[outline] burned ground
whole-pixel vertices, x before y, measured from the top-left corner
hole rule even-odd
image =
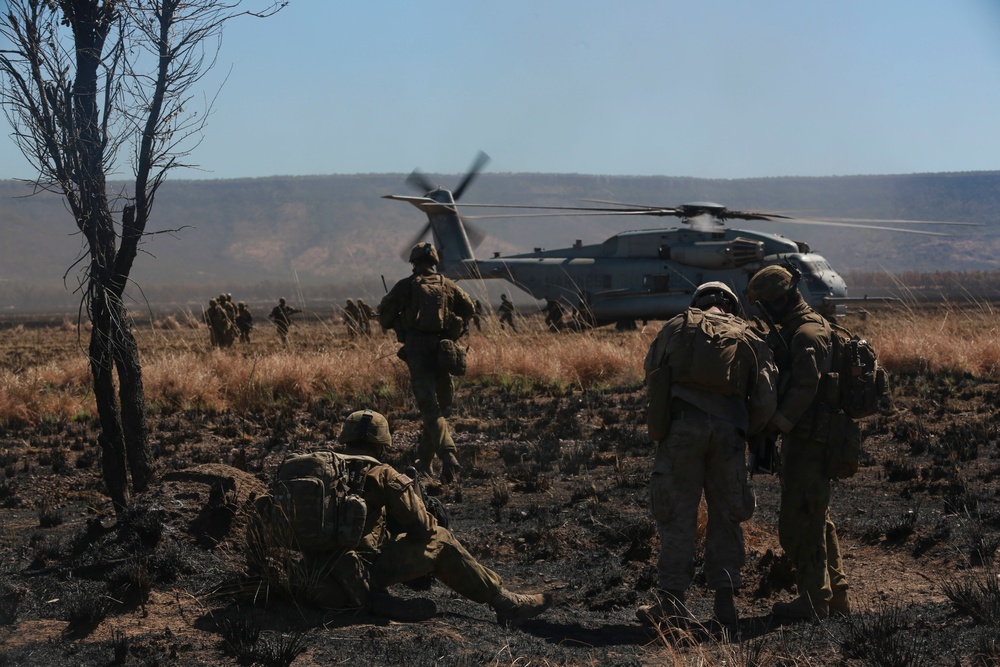
[[[759,509],[746,525],[748,556],[737,604],[742,616],[739,636],[726,639],[699,630],[674,641],[640,627],[634,615],[655,584],[656,531],[648,513],[646,489],[652,452],[643,432],[643,393],[639,385],[588,390],[463,384],[452,422],[465,471],[460,485],[429,484],[427,491],[445,503],[453,528],[470,552],[519,592],[554,591],[558,603],[546,613],[516,629],[497,626],[491,609],[454,596],[438,583],[421,592],[397,586],[400,596],[427,596],[437,603],[438,615],[420,623],[396,623],[364,613],[332,613],[282,595],[281,586],[268,587],[247,568],[244,540],[247,508],[286,452],[331,444],[342,420],[356,405],[336,396],[303,406],[281,405],[265,414],[160,410],[150,418],[160,478],[123,516],[115,518],[101,487],[93,419],[57,420],[30,427],[7,424],[0,432],[0,665],[197,664],[328,665],[574,665],[715,664],[988,665],[1000,662],[1000,583],[996,560],[1000,537],[1000,440],[997,433],[1000,387],[994,378],[914,373],[893,376],[892,405],[863,422],[867,449],[858,475],[835,483],[831,511],[837,521],[855,614],[847,619],[779,627],[768,614],[773,601],[791,598],[792,575],[776,539],[777,478],[754,477]],[[379,405],[371,405],[390,414],[395,441],[388,459],[399,466],[409,464],[420,421],[412,406]],[[691,593],[694,614],[708,618],[712,595],[698,579]]]

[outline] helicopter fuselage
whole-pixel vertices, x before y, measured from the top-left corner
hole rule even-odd
[[[774,234],[729,228],[707,231],[687,228],[631,231],[616,234],[600,244],[585,245],[578,241],[571,247],[483,259],[469,259],[442,262],[441,271],[453,278],[495,278],[507,280],[538,299],[552,299],[588,314],[598,324],[627,320],[649,320],[669,318],[687,308],[694,289],[704,281],[723,281],[741,296],[749,279],[762,266],[786,261],[797,267],[803,276],[799,288],[808,303],[825,314],[834,315],[836,307],[831,299],[846,297],[846,284],[821,255],[810,252],[808,246]]]

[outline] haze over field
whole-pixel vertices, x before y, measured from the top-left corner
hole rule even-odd
[[[154,302],[202,300],[223,290],[238,293],[267,282],[266,298],[276,297],[295,286],[325,286],[337,300],[353,293],[377,300],[383,291],[380,275],[391,281],[406,274],[409,267],[398,257],[426,220],[412,205],[382,199],[385,194],[414,194],[399,174],[167,182],[159,196],[150,231],[173,231],[149,236],[132,277]],[[800,215],[979,221],[986,226],[945,228],[955,236],[945,238],[828,227],[734,221],[733,226],[778,233],[808,243],[841,271],[976,271],[1000,269],[1000,172],[863,177],[715,180],[684,178],[482,173],[462,200],[476,203],[574,205],[587,198],[670,206],[692,201],[715,201],[734,208],[794,212]],[[40,299],[74,302],[62,279],[81,251],[81,239],[60,198],[49,196],[22,197],[28,190],[20,182],[4,181],[0,183],[0,214],[7,240],[0,249],[0,296],[5,307],[23,308]],[[676,218],[597,217],[593,218],[531,218],[478,221],[489,236],[476,251],[480,257],[570,246],[576,239],[597,244],[620,230],[678,225]],[[459,184],[462,174],[427,175],[447,188]],[[75,286],[79,267],[69,271],[67,285]],[[497,281],[497,290],[509,288]]]

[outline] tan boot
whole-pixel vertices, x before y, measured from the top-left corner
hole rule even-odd
[[[502,588],[489,604],[496,612],[497,622],[503,625],[515,625],[538,615],[542,613],[552,605],[553,599],[551,593],[537,594],[517,594]]]
[[[772,615],[791,620],[825,620],[829,615],[829,602],[824,600],[812,600],[807,594],[796,598],[790,602],[776,602],[772,608]]]
[[[735,605],[734,598],[734,592],[732,588],[722,588],[716,590],[713,607],[713,618],[720,624],[731,630],[737,629],[739,625],[739,619]]]
[[[441,478],[444,483],[457,483],[460,479],[460,475],[462,468],[454,452],[448,451],[442,456],[442,463]]]
[[[685,628],[697,622],[685,605],[685,593],[680,591],[660,589],[655,594],[655,603],[640,606],[636,612],[637,619],[644,624],[656,627],[663,623],[679,628]]]
[[[848,616],[851,614],[851,609],[850,602],[848,598],[847,589],[840,589],[833,592],[833,596],[829,603],[829,611],[831,615]]]

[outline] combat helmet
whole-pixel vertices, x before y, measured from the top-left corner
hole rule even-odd
[[[713,306],[718,306],[727,313],[736,313],[739,309],[739,299],[730,287],[721,281],[709,281],[698,286],[692,296],[690,307],[695,307],[705,311]]]
[[[347,445],[374,445],[380,450],[391,445],[391,437],[387,420],[382,414],[371,410],[358,410],[349,415],[344,424],[338,439],[340,443]]]
[[[799,277],[797,273],[793,274],[788,268],[778,265],[771,265],[762,269],[753,276],[747,286],[746,293],[749,300],[754,303],[759,301],[768,302],[778,299],[796,289]]]
[[[419,261],[425,261],[429,260],[433,265],[439,264],[440,260],[437,250],[431,242],[423,242],[415,245],[411,250],[409,257],[409,263],[416,263]]]

